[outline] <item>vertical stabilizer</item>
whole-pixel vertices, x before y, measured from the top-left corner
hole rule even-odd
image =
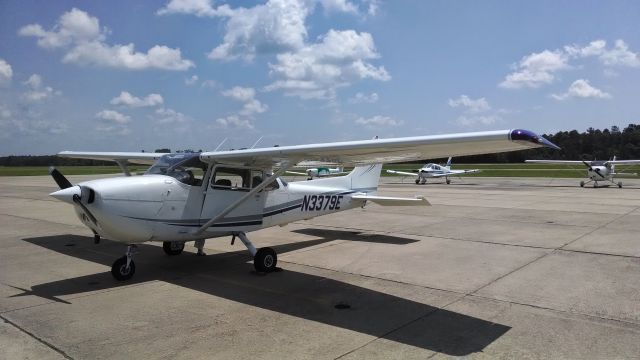
[[[368,192],[377,190],[378,185],[381,172],[382,168],[382,164],[372,164],[370,165],[358,166],[353,169],[346,177],[350,179],[351,185],[351,189],[355,190]]]

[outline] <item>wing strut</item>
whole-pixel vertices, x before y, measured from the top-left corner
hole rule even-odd
[[[279,176],[286,172],[291,166],[291,162],[283,162],[280,168],[269,177],[269,180],[264,181],[250,191],[242,197],[235,202],[230,205],[221,212],[212,218],[194,232],[195,235],[198,235],[202,233],[216,222],[221,219],[232,211],[248,199],[257,193],[262,190],[275,181],[276,181]]]
[[[125,175],[126,176],[131,176],[131,174],[128,168],[128,163],[126,159],[124,160],[116,160],[116,162],[119,166]]]

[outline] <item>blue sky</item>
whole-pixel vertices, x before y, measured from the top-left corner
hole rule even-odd
[[[162,147],[212,150],[226,137],[224,148],[248,147],[261,137],[264,146],[359,139],[515,128],[526,128],[542,133],[637,123],[640,82],[640,4],[636,1],[543,1],[527,2],[485,1],[282,0],[254,1],[165,0],[161,1],[0,1],[0,154],[49,154],[64,150],[109,151],[150,151]]]

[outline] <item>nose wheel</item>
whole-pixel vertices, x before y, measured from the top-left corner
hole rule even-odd
[[[135,254],[137,247],[134,245],[130,245],[127,247],[127,251],[125,255],[114,262],[112,266],[111,272],[114,278],[119,281],[124,281],[128,280],[132,278],[135,272],[135,264],[133,261],[133,255]]]

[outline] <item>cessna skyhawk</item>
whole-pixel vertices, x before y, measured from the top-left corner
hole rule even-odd
[[[256,230],[364,206],[368,201],[382,205],[430,205],[423,197],[407,198],[380,196],[376,195],[382,163],[414,161],[419,159],[441,157],[446,154],[465,155],[512,151],[540,147],[559,148],[546,139],[526,130],[497,131],[343,142],[183,154],[135,153],[116,152],[106,153],[65,151],[58,154],[62,157],[113,160],[126,169],[128,163],[154,163],[142,176],[119,177],[87,181],[74,186],[53,167],[50,172],[61,189],[51,194],[55,198],[73,205],[78,218],[93,232],[95,241],[99,242],[101,237],[128,244],[126,254],[114,262],[111,273],[118,280],[129,280],[136,270],[133,260],[137,244],[150,241],[161,242],[167,255],[178,255],[183,251],[185,242],[194,241],[200,255],[206,239],[227,236],[240,239],[253,257],[255,270],[268,273],[276,268],[277,258],[275,251],[268,247],[257,249],[245,234]],[[349,175],[289,183],[279,177],[286,171],[304,160],[355,165]]]
[[[458,176],[464,174],[481,172],[479,169],[465,170],[451,170],[451,165],[452,157],[449,157],[447,163],[443,166],[433,163],[429,163],[423,166],[423,167],[412,173],[408,172],[392,170],[386,170],[387,173],[404,175],[409,176],[415,176],[417,177],[415,181],[416,184],[426,184],[428,178],[440,178],[444,177],[447,185],[452,181],[448,178],[451,176]]]
[[[329,167],[313,167],[311,168],[307,168],[304,173],[300,172],[290,171],[286,171],[286,173],[298,175],[305,175],[308,177],[307,180],[311,180],[314,178],[319,177],[336,176],[334,175],[347,174],[344,172],[342,167],[331,168]]]
[[[640,160],[617,160],[614,155],[613,160],[605,161],[598,161],[596,160],[588,162],[583,160],[579,161],[551,160],[525,160],[526,163],[553,164],[573,165],[584,164],[587,168],[587,175],[588,181],[580,181],[580,186],[583,187],[587,184],[593,182],[595,187],[598,187],[598,181],[607,181],[612,183],[622,189],[622,181],[614,182],[614,175],[632,175],[634,174],[616,173],[615,170],[615,165],[625,165],[640,164]]]

